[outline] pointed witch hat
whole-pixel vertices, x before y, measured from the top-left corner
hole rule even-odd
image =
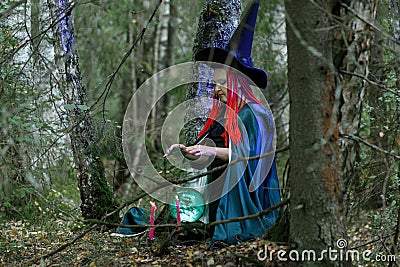
[[[253,0],[248,9],[247,9],[243,18],[232,37],[230,41],[225,48],[211,47],[200,50],[195,56],[195,61],[210,61],[228,65],[240,71],[246,75],[260,88],[265,89],[268,83],[268,77],[265,71],[254,67],[251,57],[251,53],[254,34],[254,30],[256,22],[259,5],[259,0]]]

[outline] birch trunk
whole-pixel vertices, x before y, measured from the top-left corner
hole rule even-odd
[[[196,35],[193,48],[193,56],[202,49],[209,47],[224,47],[228,44],[231,37],[239,24],[241,8],[241,0],[206,0],[204,8],[199,19],[198,29]],[[190,121],[184,127],[186,143],[192,143],[197,137],[204,124],[210,108],[205,106],[198,110],[192,111],[190,106],[188,108],[188,114],[201,114],[202,118]],[[208,92],[206,88],[199,88],[196,83],[188,88],[186,96],[187,101],[197,96],[212,96],[212,92]]]
[[[170,0],[166,0],[161,4],[157,28],[155,34],[154,50],[153,67],[153,74],[154,74],[167,67],[168,67],[168,56],[167,58],[169,32],[170,14]],[[157,135],[158,129],[158,121],[161,120],[162,112],[165,109],[164,102],[158,102],[156,98],[157,96],[157,91],[160,88],[154,88],[154,91],[152,93],[152,103],[158,103],[154,107],[151,112],[150,129],[152,135]],[[157,76],[154,76],[155,84],[158,84],[157,80]],[[160,147],[160,144],[153,144],[157,147]],[[152,139],[156,141],[156,138]]]
[[[73,25],[71,15],[72,7],[66,0],[59,9],[57,0],[48,0],[53,24],[54,40],[54,48],[56,56],[57,74],[58,79],[57,84],[62,94],[68,120],[68,125],[71,129],[69,133],[71,142],[81,199],[81,208],[82,216],[86,219],[100,219],[114,208],[113,195],[105,177],[104,167],[100,157],[95,129],[90,112],[87,106],[87,102],[86,89],[82,83],[77,53],[73,46]],[[112,218],[107,219],[111,221],[118,221],[118,214]],[[63,26],[68,28],[63,28],[56,21],[62,21],[65,19]],[[61,38],[64,33],[63,40]],[[67,30],[68,35],[65,35]]]

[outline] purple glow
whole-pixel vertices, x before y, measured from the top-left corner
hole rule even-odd
[[[205,96],[209,98],[213,98],[214,88],[215,87],[211,86],[214,72],[213,69],[206,65],[199,65],[198,70],[199,80],[202,81],[207,80],[211,81],[207,83],[201,82],[198,83],[198,89],[196,95],[197,97],[201,97]],[[209,104],[206,109],[211,109],[212,105],[212,104],[211,100]]]
[[[65,55],[71,52],[72,52],[74,41],[74,31],[72,22],[71,11],[71,7],[69,1],[70,0],[60,0],[58,1],[59,9],[59,16],[60,24],[59,26],[61,34],[63,50]]]

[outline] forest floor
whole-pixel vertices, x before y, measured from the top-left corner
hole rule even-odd
[[[84,226],[76,223],[58,218],[45,222],[9,221],[0,224],[0,267],[7,266],[285,266],[284,262],[278,262],[276,251],[271,256],[270,251],[287,250],[287,244],[278,245],[269,241],[260,239],[235,245],[221,247],[213,250],[206,250],[210,239],[191,243],[173,242],[163,247],[166,236],[156,232],[156,239],[150,242],[146,233],[139,237],[117,237],[111,236],[112,231],[102,231],[95,230],[85,233]],[[367,249],[371,250],[376,254],[388,254],[382,242],[370,242],[378,237],[372,235],[372,227],[368,215],[363,213],[354,225],[349,228],[349,237],[348,248],[358,247],[360,254]],[[360,261],[352,262],[357,266],[385,266],[384,264],[372,261],[364,263],[361,258]],[[48,254],[68,243],[72,243],[53,255]],[[70,241],[81,235],[74,243]]]

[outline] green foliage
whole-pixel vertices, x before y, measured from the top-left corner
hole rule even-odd
[[[53,177],[51,186],[44,187],[38,186],[33,174],[27,175],[21,180],[17,180],[7,179],[3,180],[2,193],[0,200],[0,209],[1,213],[0,220],[13,219],[18,220],[22,219],[28,221],[37,222],[39,217],[42,220],[48,220],[58,216],[73,218],[79,218],[79,193],[74,172],[69,166],[65,166],[65,163],[61,162],[51,168],[41,170],[51,177]],[[30,182],[26,179],[31,175]]]
[[[2,159],[0,163],[1,172],[3,176],[0,185],[0,201],[7,210],[13,206],[12,200],[23,205],[23,199],[22,195],[26,193],[25,189],[15,189],[19,178],[18,154],[19,144],[22,142],[28,143],[33,140],[21,133],[29,127],[23,119],[22,116],[27,110],[29,103],[26,95],[23,93],[28,87],[27,82],[22,79],[18,79],[15,74],[19,72],[18,64],[2,64],[0,71],[0,100],[2,103],[0,110],[0,138],[1,142],[0,147],[0,155]],[[0,29],[0,61],[10,63],[7,57],[19,41],[13,36],[11,28],[4,25]]]
[[[390,234],[394,232],[396,228],[397,224],[397,220],[399,205],[400,198],[398,194],[400,183],[399,177],[396,175],[392,177],[392,183],[388,187],[388,194],[380,196],[383,200],[388,203],[387,207],[379,212],[371,215],[370,218],[374,228],[380,231],[380,234]]]
[[[54,181],[67,177],[71,175],[61,170],[66,162],[70,163],[70,159],[66,153],[66,147],[61,148],[57,153],[51,146],[55,147],[56,141],[64,137],[57,117],[47,116],[48,111],[54,109],[54,102],[59,99],[55,96],[49,97],[49,89],[38,83],[33,82],[30,72],[26,70],[27,62],[22,61],[21,52],[23,41],[17,37],[18,24],[12,24],[3,17],[0,28],[0,60],[2,66],[0,70],[0,126],[0,213],[7,218],[34,218],[49,206],[46,200],[46,192]],[[59,165],[53,163],[57,161]]]

